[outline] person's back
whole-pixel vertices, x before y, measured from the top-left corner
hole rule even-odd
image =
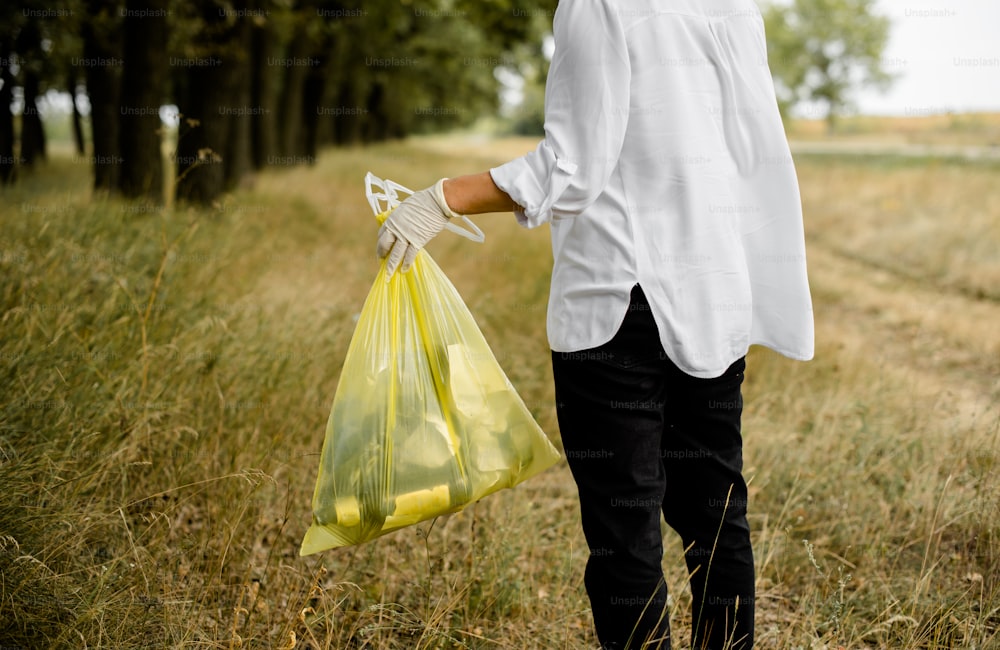
[[[554,169],[541,200],[524,199],[525,226],[551,220],[555,259],[548,325],[550,344],[555,351],[589,348],[609,340],[618,326],[634,283],[641,284],[652,306],[666,353],[685,371],[700,377],[716,376],[753,343],[764,344],[796,359],[812,357],[812,315],[807,283],[800,202],[794,170],[779,115],[767,63],[762,18],[753,0],[607,0],[600,2],[568,3],[567,16],[556,15],[556,49],[546,90],[546,140],[533,154],[492,171],[499,184],[515,184],[524,165]]]

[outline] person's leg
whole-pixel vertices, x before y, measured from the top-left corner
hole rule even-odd
[[[665,479],[659,454],[664,424],[662,366],[658,336],[647,307],[635,301],[621,329],[611,342],[598,348],[576,353],[552,353],[558,418],[565,453],[579,490],[583,529],[591,552],[584,575],[598,637],[606,649],[669,648],[669,621],[662,567],[662,545],[660,515]]]
[[[741,391],[745,361],[741,358],[718,379],[697,379],[686,375],[670,363],[666,416],[667,420],[662,453],[667,486],[663,509],[667,523],[679,533],[685,546],[692,593],[693,648],[697,650],[748,649],[753,645],[755,592],[754,587],[754,566],[747,518],[747,488],[742,476]]]

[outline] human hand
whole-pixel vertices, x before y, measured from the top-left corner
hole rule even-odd
[[[459,216],[448,205],[444,197],[443,184],[446,179],[442,179],[430,187],[414,193],[398,205],[388,216],[379,231],[377,243],[377,254],[380,259],[387,256],[386,278],[387,282],[402,262],[401,270],[405,272],[409,270],[419,250],[423,247],[448,224],[450,218]]]

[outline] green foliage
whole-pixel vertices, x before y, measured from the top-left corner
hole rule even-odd
[[[521,43],[513,50],[511,63],[503,68],[507,72],[520,77],[523,81],[521,89],[522,98],[521,103],[505,116],[509,132],[514,134],[540,136],[544,133],[544,105],[545,85],[550,61],[544,55],[542,42]],[[545,18],[539,21],[549,20]]]
[[[832,129],[837,116],[850,106],[852,91],[862,86],[869,85],[885,89],[893,78],[885,69],[882,57],[888,39],[890,20],[874,12],[875,0],[794,0],[790,5],[770,4],[764,12],[768,42],[770,68],[775,78],[779,104],[784,115],[799,102],[820,102],[827,108],[826,116]]]
[[[456,125],[466,125],[497,110],[499,83],[494,73],[497,67],[516,65],[528,50],[540,53],[541,38],[551,25],[534,3],[505,1],[479,2],[440,0],[414,0],[410,2],[364,2],[363,14],[354,20],[352,29],[343,29],[338,24],[335,39],[340,41],[343,76],[353,85],[352,92],[366,98],[385,131],[390,135],[412,132],[429,132]]]
[[[0,38],[7,39],[14,45],[20,83],[25,72],[30,69],[40,75],[42,82],[41,91],[51,88],[62,89],[66,86],[65,74],[72,66],[73,59],[81,55],[80,26],[85,13],[81,0],[22,0],[6,4],[0,9]]]
[[[148,93],[204,122],[197,149],[211,148],[222,156],[225,187],[205,191],[206,197],[235,186],[248,168],[251,151],[254,167],[297,161],[314,161],[317,145],[369,142],[467,125],[498,112],[500,83],[495,72],[502,67],[534,79],[536,90],[545,73],[540,43],[550,27],[556,1],[498,0],[252,0],[165,0],[168,41],[158,65],[169,61],[169,79],[152,81]],[[13,83],[24,84],[25,71],[31,70],[41,89],[64,89],[82,82],[96,68],[120,71],[131,56],[120,49],[125,0],[23,0],[0,7],[0,46],[10,46],[9,54],[0,51],[0,64],[12,61],[20,76]],[[119,116],[111,77],[106,88],[88,88],[94,114]],[[101,149],[104,157],[114,157],[117,137],[105,124]],[[101,57],[80,59],[85,42],[102,44]],[[253,114],[254,129],[231,130],[229,125]],[[226,72],[206,82],[200,68],[222,69]],[[226,116],[208,124],[200,115]],[[212,107],[199,106],[197,97],[204,98]]]

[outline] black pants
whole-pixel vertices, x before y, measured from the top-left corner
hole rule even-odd
[[[698,379],[683,373],[664,354],[648,303],[637,284],[625,322],[612,341],[595,349],[572,353],[552,353],[558,417],[565,452],[579,492],[584,533],[591,551],[584,576],[599,640],[606,649],[670,648],[669,625],[662,562],[660,515],[683,539],[692,593],[693,649],[746,649],[752,647],[754,616],[754,565],[746,516],[747,490],[742,474],[741,391],[745,361],[740,359],[718,378]]]

